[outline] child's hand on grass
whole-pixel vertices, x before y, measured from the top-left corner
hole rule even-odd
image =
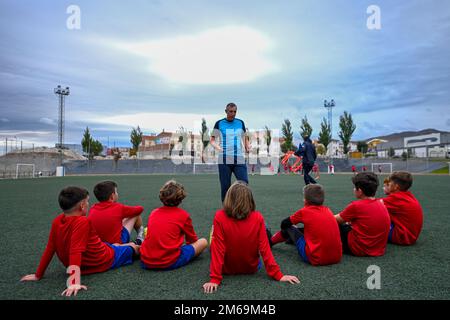
[[[284,282],[288,282],[292,284],[296,284],[301,282],[300,281],[296,276],[287,275],[284,275],[279,281]]]
[[[87,290],[87,287],[83,285],[75,284],[74,285],[70,285],[68,288],[63,291],[61,295],[64,296],[64,295],[68,297],[69,295],[70,297],[73,293],[75,297],[76,296],[79,290],[84,289],[82,290]]]
[[[213,292],[217,291],[218,285],[218,284],[210,282],[203,284],[204,293],[213,293]]]
[[[41,279],[37,278],[35,274],[28,274],[30,275],[23,276],[20,281],[37,281]]]

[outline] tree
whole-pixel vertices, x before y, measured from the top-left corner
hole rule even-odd
[[[93,139],[91,135],[88,127],[85,128],[87,129],[85,129],[81,143],[84,154],[86,154],[90,159],[91,151],[91,146]]]
[[[301,130],[300,134],[303,138],[307,136],[310,137],[313,131],[312,127],[311,126],[308,121],[306,114],[305,116],[301,121],[302,123],[300,128]]]
[[[325,154],[329,144],[331,141],[331,130],[330,125],[326,119],[324,117],[321,124],[321,131],[319,134],[318,140],[325,148]]]
[[[353,134],[356,129],[356,125],[353,122],[353,120],[351,114],[344,110],[344,114],[340,116],[340,119],[339,126],[341,130],[339,133],[339,137],[340,137],[343,144],[343,150],[344,154],[347,154],[349,150],[348,146],[351,140],[351,138]]]
[[[200,134],[201,134],[203,148],[202,151],[202,163],[204,163],[204,154],[209,143],[210,138],[209,134],[209,130],[207,126],[206,121],[203,117],[202,119],[202,126]]]
[[[140,143],[141,145],[143,134],[139,126],[137,128],[133,128],[130,135],[130,141],[132,145],[132,149],[130,153],[135,154],[137,153]]]
[[[317,143],[316,150],[317,154],[321,155],[325,155],[326,154],[326,150],[327,150],[325,146],[321,143],[319,143],[318,145]]]
[[[265,134],[264,136],[265,142],[267,146],[267,154],[269,154],[269,151],[272,138],[271,131],[266,124],[265,129]]]
[[[102,153],[103,149],[103,146],[101,142],[97,140],[93,140],[91,143],[91,152],[92,156],[98,156]]]
[[[390,157],[394,157],[395,155],[395,149],[392,147],[390,147],[388,151],[388,156]]]
[[[97,156],[101,154],[103,150],[103,146],[101,142],[97,140],[94,140],[90,133],[88,126],[87,128],[86,126],[81,143],[82,144],[83,152],[87,155],[88,159],[92,159],[95,156]]]
[[[285,119],[283,124],[282,125],[282,133],[284,140],[284,142],[281,147],[282,151],[282,152],[286,153],[288,151],[294,150],[293,141],[293,133],[291,124],[290,120],[286,119]]]
[[[362,153],[364,154],[367,153],[368,149],[368,145],[366,141],[358,141],[357,144],[357,150]]]

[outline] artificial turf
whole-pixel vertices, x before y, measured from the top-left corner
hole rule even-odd
[[[313,267],[301,262],[294,247],[286,244],[280,244],[272,248],[275,258],[285,274],[297,275],[302,282],[298,285],[276,282],[267,276],[263,267],[256,275],[225,276],[222,284],[216,294],[206,295],[201,291],[202,284],[208,280],[210,255],[208,250],[187,266],[173,271],[154,271],[142,270],[137,260],[133,265],[102,273],[82,277],[82,283],[88,287],[87,291],[80,292],[76,299],[154,299],[188,300],[211,299],[385,299],[450,299],[450,214],[450,176],[425,176],[416,176],[412,190],[422,204],[424,212],[424,227],[418,242],[414,246],[404,247],[389,244],[384,257],[370,258],[353,257],[345,255],[340,264],[323,267]],[[127,176],[84,176],[0,181],[1,234],[2,238],[0,266],[0,299],[65,299],[60,296],[65,287],[66,279],[65,269],[55,255],[43,279],[37,282],[18,282],[22,275],[34,273],[46,244],[52,219],[60,212],[57,202],[57,195],[63,186],[78,185],[87,188],[91,194],[91,204],[96,203],[92,191],[96,182],[107,179],[116,181],[119,186],[119,201],[131,205],[141,204],[145,207],[144,220],[146,224],[149,211],[159,206],[158,191],[162,184],[174,176],[162,175],[131,175]],[[301,206],[302,177],[290,175],[276,176],[256,176],[250,176],[250,183],[253,190],[257,207],[263,214],[269,227],[275,232],[279,226],[279,222]],[[218,177],[214,175],[181,175],[173,177],[186,186],[188,196],[181,206],[191,214],[197,234],[201,237],[208,237],[214,214],[220,206],[220,193]],[[336,214],[353,199],[350,175],[322,175],[320,181],[326,189],[326,203]],[[372,264],[381,268],[381,290],[368,290],[366,283],[369,275],[366,270]]]

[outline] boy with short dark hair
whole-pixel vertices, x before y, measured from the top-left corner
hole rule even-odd
[[[391,229],[389,233],[389,242],[401,245],[411,245],[415,243],[420,235],[423,224],[423,211],[419,202],[409,190],[412,185],[413,180],[412,175],[408,172],[396,171],[389,176],[387,197],[382,199],[389,213],[391,221]]]
[[[184,186],[174,180],[170,180],[164,184],[160,191],[159,197],[164,206],[153,210],[149,216],[147,228],[148,232],[141,249],[141,265],[145,269],[172,270],[186,265],[205,250],[208,244],[207,240],[203,238],[199,239],[193,227],[191,218],[188,212],[178,207],[186,196]]]
[[[351,202],[341,213],[335,216],[340,227],[342,244],[344,253],[348,253],[357,256],[382,256],[385,252],[390,226],[390,220],[388,211],[381,200],[375,198],[376,191],[378,187],[379,183],[377,175],[371,172],[363,172],[356,175],[351,179],[354,185],[354,195],[359,200]]]
[[[38,267],[36,274],[31,274],[23,277],[20,281],[36,281],[42,278],[55,252],[64,266],[72,270],[80,270],[81,275],[102,272],[132,263],[133,254],[139,254],[139,246],[132,244],[120,246],[108,245],[101,241],[91,223],[86,217],[89,205],[89,194],[87,190],[77,187],[67,187],[60,192],[58,200],[63,213],[57,216],[53,221],[48,242]],[[87,288],[79,283],[71,283],[68,287],[62,294],[68,296],[75,294],[82,289],[87,290]]]
[[[342,255],[342,247],[338,225],[331,210],[327,207],[323,205],[325,196],[323,187],[318,184],[309,184],[303,188],[304,200],[304,207],[296,212],[281,223],[281,231],[277,232],[270,240],[273,245],[290,239],[296,246],[301,259],[305,262],[315,266],[322,265],[328,265],[340,262]],[[304,228],[298,229],[295,225],[299,223],[304,223]]]
[[[88,218],[92,223],[98,234],[103,241],[114,244],[115,243],[122,244],[129,243],[132,230],[135,229],[137,233],[136,244],[140,245],[144,238],[144,229],[141,216],[144,209],[142,206],[128,206],[118,202],[118,197],[117,184],[113,181],[104,181],[97,184],[94,188],[94,194],[99,202],[93,205],[89,212]]]

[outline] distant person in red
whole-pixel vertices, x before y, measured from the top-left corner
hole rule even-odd
[[[89,205],[89,194],[87,190],[77,187],[66,187],[60,193],[58,199],[59,204],[63,212],[53,220],[48,242],[45,250],[43,254],[36,273],[24,276],[20,281],[36,281],[42,278],[55,253],[64,266],[73,270],[79,270],[82,275],[102,272],[133,263],[133,256],[139,254],[139,246],[133,243],[125,245],[109,245],[101,241],[91,223],[86,217]],[[61,294],[66,296],[77,295],[79,290],[87,290],[87,286],[81,285],[81,280],[69,283],[67,289]]]
[[[362,169],[363,172],[366,172],[367,171],[367,167],[365,166],[363,166]]]
[[[320,178],[320,176],[319,165],[316,163],[315,163],[312,170],[313,171],[315,175],[314,179],[317,180],[321,179]]]
[[[223,209],[216,212],[213,223],[213,231],[210,249],[211,253],[210,276],[210,281],[203,285],[204,293],[211,293],[216,291],[221,282],[224,274],[232,275],[237,274],[253,274],[257,272],[261,266],[260,256],[262,257],[267,274],[274,279],[278,281],[288,282],[294,284],[299,282],[298,277],[287,275],[283,275],[272,254],[266,229],[264,219],[260,212],[255,210],[255,204],[251,190],[244,181],[236,181],[228,190],[223,205]]]
[[[408,172],[399,172],[394,172],[389,176],[388,193],[387,197],[383,198],[383,201],[389,213],[391,220],[391,229],[389,233],[389,242],[401,245],[411,245],[416,242],[421,232],[423,224],[423,211],[419,202],[409,190],[412,185],[413,180],[412,175]]]
[[[144,238],[144,229],[141,216],[144,209],[142,206],[128,206],[118,202],[119,196],[117,188],[117,184],[113,181],[104,181],[97,184],[94,188],[94,194],[99,202],[93,205],[89,212],[88,218],[92,223],[102,241],[114,244],[115,243],[123,244],[130,243],[131,233],[134,228],[137,233],[136,244],[141,245]]]
[[[390,227],[390,219],[388,211],[381,200],[374,197],[379,184],[377,175],[370,172],[362,172],[353,177],[352,181],[354,185],[354,195],[358,200],[350,203],[343,211],[335,216],[337,221],[340,226],[341,237],[343,248],[343,252],[357,256],[380,256],[384,255],[388,239]]]
[[[353,174],[356,175],[357,171],[356,170],[356,166],[354,165],[352,165],[351,169]]]
[[[329,172],[327,173],[334,175],[334,165],[333,164],[329,164],[328,169],[329,167]]]
[[[193,227],[191,218],[188,212],[178,207],[186,196],[184,186],[174,180],[170,180],[164,184],[160,190],[159,197],[164,206],[163,206],[152,211],[148,219],[147,234],[141,248],[141,264],[144,269],[172,270],[186,265],[205,250],[208,244],[207,240],[204,238],[199,239]]]
[[[323,187],[318,184],[309,184],[303,188],[304,200],[304,207],[299,210],[281,222],[281,231],[277,232],[271,239],[273,245],[290,239],[296,246],[301,259],[305,262],[315,266],[335,264],[340,262],[342,255],[342,246],[338,224],[331,210],[327,207],[323,205],[325,196]],[[305,228],[297,228],[295,225],[302,222]]]

